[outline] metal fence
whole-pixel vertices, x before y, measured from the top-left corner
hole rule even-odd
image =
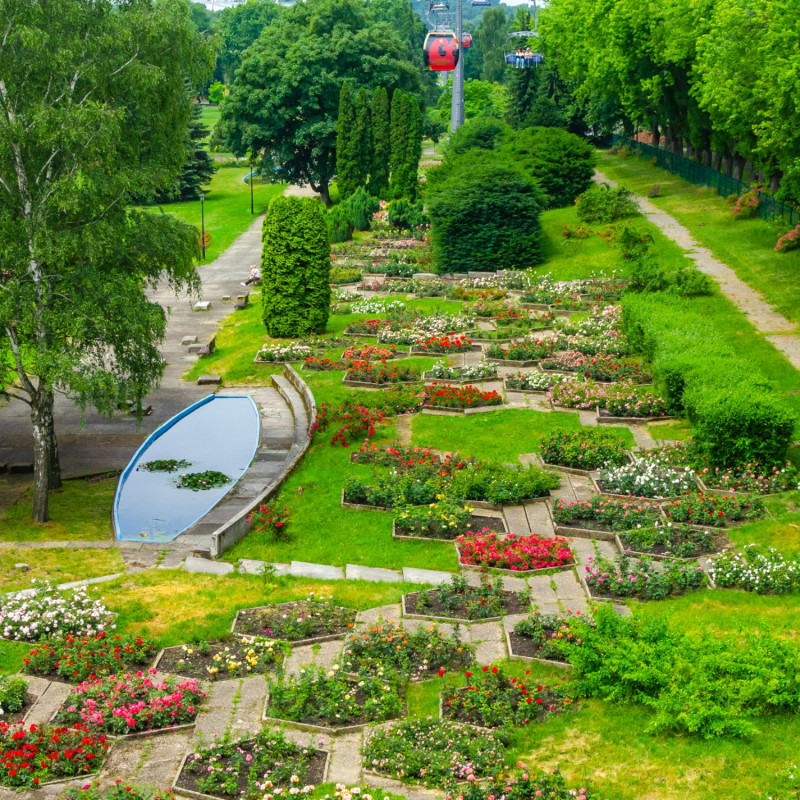
[[[613,145],[626,145],[633,151],[638,151],[646,158],[655,159],[656,165],[695,185],[705,186],[716,189],[720,196],[725,197],[733,194],[740,195],[751,190],[751,186],[737,179],[692,160],[663,149],[614,134],[611,138]],[[800,222],[800,210],[776,200],[771,194],[759,192],[758,216],[763,219],[793,226]]]

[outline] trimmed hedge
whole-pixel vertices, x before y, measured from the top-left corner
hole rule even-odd
[[[271,202],[262,227],[262,304],[263,320],[269,335],[273,337],[295,337],[324,332],[328,318],[331,292],[329,283],[330,271],[330,245],[325,213],[316,199],[278,196]]]
[[[623,327],[634,350],[642,352],[652,364],[656,391],[661,393],[671,410],[685,412],[692,424],[695,443],[700,453],[707,457],[712,466],[736,466],[753,460],[765,464],[783,462],[793,437],[794,415],[772,391],[770,383],[751,362],[746,362],[726,343],[705,314],[695,309],[690,301],[677,298],[674,294],[661,292],[649,294],[626,294],[623,298]]]

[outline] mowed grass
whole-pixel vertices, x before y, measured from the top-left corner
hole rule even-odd
[[[249,172],[249,168],[220,167],[212,178],[204,200],[205,230],[210,237],[204,263],[211,263],[241,235],[266,208],[274,197],[282,193],[285,184],[269,184],[256,181],[253,188],[255,216],[250,214],[250,186],[242,181]],[[201,204],[199,200],[193,200],[146,207],[154,213],[170,213],[201,230]],[[242,264],[242,276],[246,276],[249,264]]]
[[[117,477],[94,480],[65,480],[61,490],[50,494],[49,503],[50,521],[46,523],[35,523],[31,521],[32,505],[32,488],[27,490],[17,502],[0,517],[0,542],[27,541],[84,541],[107,540],[111,539],[111,513]]]
[[[800,323],[800,282],[796,279],[800,268],[800,250],[780,254],[773,251],[777,238],[788,230],[788,223],[776,224],[759,219],[735,220],[731,219],[732,205],[707,189],[691,184],[635,155],[624,158],[598,151],[598,167],[607,177],[620,182],[636,193],[645,195],[658,183],[660,193],[650,201],[674,217],[689,230],[698,242],[711,250],[714,255],[734,270],[740,278],[763,295],[767,302],[796,324]]]
[[[97,549],[0,547],[0,593],[29,588],[33,579],[48,580],[54,584],[67,583],[73,581],[124,572],[124,566],[120,552],[117,548]],[[31,568],[23,571],[15,569],[16,563],[26,563]]]

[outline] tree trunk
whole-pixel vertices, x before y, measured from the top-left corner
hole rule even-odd
[[[723,171],[723,158],[720,153],[715,151],[711,156],[711,168],[717,171]]]
[[[780,188],[780,184],[782,176],[782,172],[780,170],[776,170],[770,177],[769,184],[770,182],[770,192],[774,195]]]
[[[48,503],[50,486],[52,446],[53,440],[51,433],[53,426],[52,416],[53,404],[53,396],[51,391],[40,389],[31,399],[31,418],[33,427],[34,449],[34,487],[32,511],[32,521],[42,523],[49,521],[49,508]]]
[[[742,180],[744,161],[743,157],[738,153],[735,152],[732,159],[732,177],[738,180]]]
[[[49,491],[58,490],[62,488],[62,481],[60,469],[60,463],[57,439],[55,430],[54,417],[52,411],[54,398],[51,397],[51,411],[49,416],[48,433],[49,461]]]
[[[706,167],[712,167],[712,153],[709,148],[705,148],[702,152],[702,158],[701,163]]]
[[[654,147],[660,147],[660,136],[659,125],[657,121],[653,121],[651,124],[651,145]]]
[[[332,204],[329,191],[329,186],[327,182],[320,182],[318,189],[314,189],[319,193],[321,201],[322,201],[326,208],[329,208]]]

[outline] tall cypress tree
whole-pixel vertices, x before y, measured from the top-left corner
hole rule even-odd
[[[404,196],[412,200],[416,199],[418,192],[418,175],[419,163],[422,153],[422,114],[420,106],[416,99],[409,96],[409,126],[406,147],[406,152],[404,176],[405,182],[403,188]]]
[[[355,126],[353,134],[353,148],[354,158],[358,166],[359,186],[365,187],[370,173],[371,163],[372,137],[371,129],[370,98],[368,90],[363,87],[359,90],[355,103]]]
[[[372,161],[370,169],[369,190],[374,197],[385,198],[388,190],[391,150],[389,112],[388,94],[385,88],[379,87],[373,92],[371,109],[372,129]]]
[[[353,147],[354,135],[356,124],[356,113],[351,83],[345,80],[340,91],[339,112],[337,122],[337,145],[336,149],[337,181],[340,197],[343,199],[349,196],[359,186],[359,166],[354,156]]]
[[[396,194],[395,188],[398,181],[402,181],[402,166],[405,160],[407,133],[407,120],[406,116],[407,106],[402,90],[396,89],[393,94],[391,104],[390,139],[390,160],[391,182],[390,197],[402,196]]]

